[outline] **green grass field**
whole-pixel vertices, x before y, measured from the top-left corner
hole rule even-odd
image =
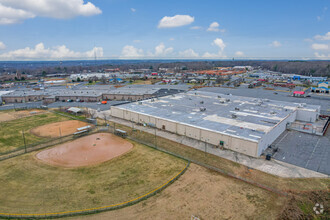
[[[51,166],[45,164],[34,158],[35,153],[31,153],[21,156],[0,162],[0,186],[1,190],[0,197],[0,212],[21,213],[40,213],[65,211],[97,207],[114,204],[132,199],[142,195],[162,185],[182,170],[187,165],[185,161],[137,143],[133,142],[134,148],[128,153],[122,156],[96,166],[81,168],[70,169]]]
[[[24,143],[22,133],[24,129],[25,139],[27,145],[35,143],[46,139],[44,138],[38,137],[30,133],[29,130],[36,127],[47,124],[61,121],[70,120],[69,118],[52,113],[46,113],[44,114],[36,115],[22,118],[14,120],[3,122],[0,123],[0,153],[2,153],[24,147]]]

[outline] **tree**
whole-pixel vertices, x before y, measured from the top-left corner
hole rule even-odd
[[[218,76],[216,79],[216,83],[219,84],[223,85],[225,81],[225,80],[222,76]]]
[[[78,76],[77,81],[77,82],[81,82],[81,80]]]
[[[108,83],[107,82],[107,80],[105,76],[103,74],[101,78],[101,83],[104,84]]]

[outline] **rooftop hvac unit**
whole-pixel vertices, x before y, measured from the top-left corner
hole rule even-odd
[[[237,115],[236,114],[232,114],[231,117],[233,118],[237,118]]]
[[[204,101],[201,101],[200,104],[204,104]]]
[[[270,114],[276,114],[276,112],[275,111],[271,111]]]
[[[237,111],[241,110],[237,107],[235,107],[235,110]]]
[[[220,99],[220,103],[225,103],[225,101],[221,100]]]
[[[230,102],[230,99],[226,99],[226,102]]]
[[[142,102],[140,101],[139,100],[138,104],[142,105]]]
[[[151,102],[154,102],[154,99],[151,99]]]
[[[200,111],[202,112],[206,111],[206,108],[204,107],[200,107]]]
[[[222,97],[218,95],[218,98],[220,98]]]

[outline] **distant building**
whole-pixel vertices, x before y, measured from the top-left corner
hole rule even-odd
[[[320,93],[324,93],[329,94],[329,83],[327,82],[322,82],[318,84],[318,87],[313,87],[311,88],[311,92]]]

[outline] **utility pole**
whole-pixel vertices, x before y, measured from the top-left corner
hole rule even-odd
[[[24,130],[22,130],[23,142],[24,140],[25,153],[27,153],[26,141],[25,140]]]

